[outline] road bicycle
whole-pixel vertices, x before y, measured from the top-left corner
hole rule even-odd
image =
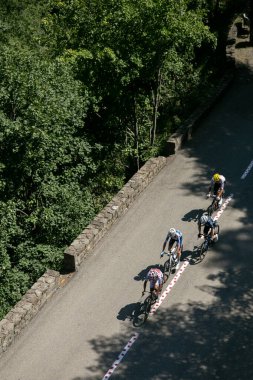
[[[153,305],[157,302],[158,298],[158,294],[156,290],[152,290],[154,291],[148,291],[149,294],[145,299],[139,306],[138,310],[136,310],[134,314],[133,323],[135,327],[139,327],[145,323],[150,313],[152,306]],[[168,279],[168,275],[164,273],[163,281],[163,285]],[[161,290],[159,293],[163,290],[161,288]]]
[[[175,244],[170,251],[166,252],[163,253],[168,256],[168,258],[165,262],[163,266],[163,273],[165,273],[166,272],[168,276],[169,277],[172,271],[172,270],[176,269],[176,265],[178,264],[178,261],[176,252],[177,248],[177,244]],[[181,249],[181,252],[183,252],[183,246]]]
[[[215,195],[211,195],[209,196],[208,195],[208,199],[210,197],[213,198],[212,202],[207,209],[207,212],[208,216],[211,216],[215,211],[219,209],[219,204],[220,198]]]
[[[205,236],[204,234],[204,241],[200,246],[198,250],[198,261],[201,262],[204,258],[210,246],[213,242],[211,238],[210,234],[206,234]],[[216,222],[214,234],[219,235],[219,226]]]

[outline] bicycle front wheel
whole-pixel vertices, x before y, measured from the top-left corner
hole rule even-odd
[[[168,277],[169,277],[172,269],[172,257],[170,256],[168,260],[164,263],[164,273],[166,272]]]
[[[143,312],[144,316],[144,322],[146,321],[151,310],[152,300],[153,302],[153,298],[151,295],[147,297],[144,302]]]
[[[146,321],[150,312],[151,308],[151,296],[148,296],[140,306],[136,312],[133,319],[133,323],[134,327],[139,327],[143,325]]]

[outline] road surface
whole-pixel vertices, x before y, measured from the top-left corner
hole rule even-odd
[[[93,380],[102,379],[132,337],[136,339],[109,378],[114,379],[174,380],[231,379],[240,380],[253,378],[252,344],[253,278],[253,195],[253,169],[249,169],[253,158],[253,84],[249,69],[239,69],[236,79],[219,103],[202,123],[192,140],[173,157],[128,211],[102,240],[67,286],[59,290],[16,341],[0,359],[0,380]],[[166,234],[169,227],[176,227],[184,233],[184,250],[181,265],[190,262],[156,312],[142,328],[136,329],[129,318],[141,298],[142,281],[148,268],[164,261],[158,257]],[[221,231],[219,242],[210,250],[202,263],[194,265],[190,258],[198,243],[196,217],[210,203],[205,198],[211,174],[217,170],[227,178],[226,197],[233,196],[219,219]],[[240,52],[241,63],[252,60],[252,48],[243,48]]]

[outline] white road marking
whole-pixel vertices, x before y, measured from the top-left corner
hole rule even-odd
[[[233,198],[233,194],[230,194],[229,196],[222,205],[220,210],[217,213],[213,219],[215,220],[215,221],[219,219],[219,218],[222,214],[226,208],[228,204],[232,199]]]
[[[102,380],[106,380],[110,378],[112,374],[120,363],[126,354],[137,339],[139,336],[138,332],[137,334],[136,332],[132,337],[119,355],[117,359],[112,365],[111,367],[104,376]]]
[[[153,315],[159,307],[163,301],[172,289],[178,280],[189,264],[189,261],[185,261],[171,281],[157,303],[152,307],[150,314]]]
[[[159,301],[152,308],[150,314],[152,316],[160,306],[161,304],[170,292],[184,271],[185,271],[189,264],[189,261],[185,261],[171,281],[164,292],[163,293]],[[138,339],[139,335],[138,333],[135,333],[133,337],[131,338],[118,357],[118,358],[113,364],[111,368],[109,369],[105,375],[102,380],[108,380],[111,376],[129,350],[137,339]],[[234,194],[230,194],[228,198],[226,199],[214,218],[214,220],[218,220],[226,208],[228,204],[232,199]]]
[[[241,179],[245,179],[246,177],[249,173],[253,166],[253,160],[252,160],[247,168],[241,177]]]

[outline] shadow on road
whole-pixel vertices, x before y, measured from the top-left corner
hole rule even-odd
[[[202,209],[194,209],[190,211],[183,216],[182,221],[192,222],[191,221],[197,222],[205,210],[201,208]]]
[[[155,316],[149,319],[140,333],[139,337],[112,375],[112,379],[123,380],[129,379],[134,380],[246,380],[253,379],[253,257],[252,253],[253,239],[252,235],[253,221],[253,194],[252,171],[245,181],[241,181],[241,176],[253,157],[252,131],[253,119],[252,105],[253,91],[253,83],[250,77],[251,69],[244,65],[246,82],[237,75],[229,96],[217,106],[216,112],[201,125],[194,139],[186,144],[184,152],[190,158],[195,158],[200,172],[194,179],[185,182],[183,186],[186,192],[198,194],[203,196],[212,173],[217,171],[225,175],[230,180],[226,195],[235,194],[232,205],[235,212],[226,211],[227,215],[236,215],[237,221],[236,229],[229,225],[223,230],[221,225],[221,234],[217,245],[208,252],[208,260],[204,260],[200,265],[213,266],[221,269],[217,275],[207,275],[207,285],[198,288],[203,294],[203,301],[209,294],[208,302],[189,302],[185,305],[171,305],[170,309],[159,308]],[[124,332],[111,336],[97,336],[89,342],[97,358],[97,364],[93,367],[85,368],[90,372],[90,376],[72,378],[71,380],[101,380],[127,343],[125,336],[132,337],[136,329],[129,325]],[[120,319],[127,318],[135,304],[131,304],[119,311]],[[188,221],[194,220],[197,210],[192,210],[183,216],[183,220]],[[142,281],[151,265],[139,273],[134,280]],[[184,251],[184,259],[191,257],[192,251]],[[248,45],[241,43],[236,46],[242,48]],[[216,254],[212,255],[214,249]]]
[[[216,275],[209,275],[209,281],[213,281],[213,285],[200,287],[201,291],[212,295],[213,303],[207,304],[200,302],[188,302],[187,311],[180,309],[180,305],[171,307],[169,313],[161,307],[155,317],[147,321],[145,328],[141,329],[139,338],[129,351],[111,378],[121,380],[130,379],[137,380],[141,379],[198,380],[228,379],[233,380],[247,380],[253,378],[253,331],[252,327],[253,317],[253,268],[241,260],[237,266],[235,256],[235,262],[234,268],[230,270],[222,270]],[[111,366],[127,343],[125,335],[118,334],[111,337],[98,336],[89,343],[98,356],[98,365],[88,369],[93,375],[80,378],[75,378],[71,380],[96,380],[102,377]],[[134,333],[134,329],[129,326],[128,333],[130,339]],[[229,249],[224,255],[229,255]]]

